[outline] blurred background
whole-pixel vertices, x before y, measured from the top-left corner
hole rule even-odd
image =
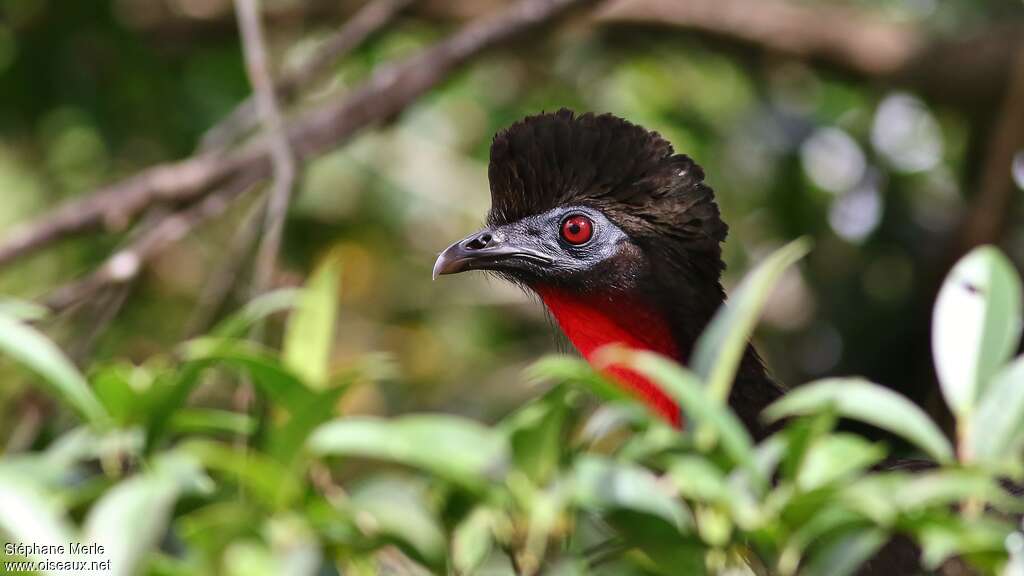
[[[567,349],[537,303],[510,285],[477,274],[430,280],[435,254],[482,223],[489,203],[486,169],[489,143],[495,131],[527,114],[566,106],[579,111],[611,112],[660,132],[704,167],[731,230],[725,248],[728,287],[771,249],[801,234],[813,237],[816,250],[773,296],[757,338],[763,355],[779,380],[792,385],[828,375],[861,374],[930,405],[934,379],[928,340],[931,307],[942,276],[956,257],[977,243],[998,243],[1019,265],[1024,264],[1021,188],[1024,184],[1024,7],[1018,0],[770,0],[606,2],[481,54],[400,114],[302,166],[287,223],[277,285],[299,284],[318,261],[335,256],[344,263],[336,366],[365,361],[367,354],[387,360],[380,380],[347,397],[348,411],[372,413],[442,410],[494,420],[533,393],[518,372],[544,352]],[[0,4],[0,235],[57,205],[158,163],[192,155],[206,131],[250,93],[231,0],[3,0]],[[44,324],[81,364],[123,357],[139,363],[164,352],[218,315],[203,308],[204,291],[230,263],[232,239],[245,220],[249,197],[158,254],[136,281]],[[302,95],[293,115],[359,86],[379,65],[415,54],[468,22],[510,4],[499,0],[415,1]],[[131,235],[127,226],[109,222],[106,230],[74,237],[0,268],[0,293],[35,299],[94,268]],[[262,3],[273,70],[297,66],[364,4],[339,0],[273,0]],[[0,381],[0,437],[6,436],[36,398],[6,363]],[[236,286],[221,313],[245,302],[250,274],[244,266],[230,277]]]

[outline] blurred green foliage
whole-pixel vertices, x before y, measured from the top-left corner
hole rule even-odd
[[[766,409],[765,419],[788,419],[786,426],[756,445],[725,403],[729,390],[716,390],[716,375],[733,374],[768,293],[784,269],[808,250],[801,240],[779,250],[752,272],[698,343],[706,377],[650,352],[611,347],[597,353],[597,364],[628,367],[653,380],[683,407],[687,427],[674,429],[578,359],[558,355],[541,360],[528,371],[538,395],[491,427],[459,416],[431,412],[397,417],[338,416],[345,397],[366,384],[368,370],[333,372],[323,351],[332,348],[334,309],[340,266],[331,260],[320,267],[304,290],[264,295],[206,335],[137,367],[116,363],[94,367],[89,384],[52,344],[7,308],[0,316],[0,349],[54,388],[55,396],[81,414],[80,423],[35,452],[0,458],[0,530],[8,541],[44,545],[80,541],[104,546],[94,560],[111,562],[111,574],[616,574],[790,574],[844,576],[872,561],[877,574],[905,570],[909,549],[872,559],[893,535],[907,536],[921,547],[921,562],[930,571],[955,558],[983,574],[1014,574],[1023,552],[1018,517],[1024,505],[1002,481],[1024,479],[1024,357],[964,355],[943,370],[943,391],[956,408],[958,434],[955,448],[917,405],[883,387],[862,379],[827,379],[803,385]],[[942,290],[947,297],[972,299],[971,309],[936,306],[940,342],[955,342],[963,349],[993,339],[1020,340],[1021,281],[998,250],[988,247],[971,252],[954,270]],[[862,421],[901,437],[934,462],[888,460],[886,445],[835,429],[839,417]],[[202,387],[248,390],[257,409],[245,412],[187,402],[192,391]],[[282,350],[266,349],[239,335],[284,307],[291,308]],[[47,558],[31,551],[0,554],[2,560]]]

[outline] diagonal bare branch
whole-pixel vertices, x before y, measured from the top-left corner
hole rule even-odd
[[[298,160],[305,160],[339,146],[365,127],[395,116],[420,96],[446,79],[449,75],[479,52],[553,19],[572,8],[591,4],[596,0],[522,0],[491,17],[475,21],[417,55],[380,68],[360,87],[342,98],[305,113],[288,126],[289,140]],[[104,228],[121,229],[153,203],[193,201],[220,184],[243,173],[249,178],[264,179],[270,175],[268,144],[262,139],[241,150],[227,154],[203,153],[177,162],[151,167],[126,180],[101,189],[83,198],[74,200],[17,227],[0,240],[0,266],[70,236]]]

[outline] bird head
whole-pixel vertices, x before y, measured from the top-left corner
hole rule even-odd
[[[441,253],[434,266],[434,276],[473,270],[489,270],[538,294],[571,341],[587,359],[602,345],[614,343],[653,350],[685,362],[696,339],[723,301],[721,243],[728,232],[700,166],[686,155],[678,154],[661,135],[612,115],[576,114],[566,109],[528,117],[497,133],[491,146],[489,170],[491,204],[486,227],[454,243]],[[673,422],[678,422],[678,409],[666,395],[638,375],[620,370],[617,376]]]

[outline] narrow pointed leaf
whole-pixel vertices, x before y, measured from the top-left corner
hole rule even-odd
[[[712,399],[693,373],[665,357],[650,352],[630,350],[618,346],[598,351],[596,358],[600,364],[622,366],[640,373],[653,381],[677,401],[687,416],[711,428],[720,440],[724,449],[736,462],[750,471],[760,484],[764,482],[756,468],[752,440],[737,416],[725,406]]]
[[[828,410],[834,410],[839,416],[867,423],[895,434],[909,441],[940,462],[950,462],[953,458],[953,451],[948,441],[941,431],[920,408],[902,396],[888,389],[860,378],[837,378],[818,381],[792,390],[765,410],[765,416],[772,421],[786,417],[815,414]]]
[[[720,308],[695,345],[691,366],[700,379],[709,387],[711,397],[724,403],[728,397],[731,386],[765,302],[771,290],[786,269],[808,253],[811,243],[805,239],[798,239],[776,251],[744,278],[727,303]]]
[[[328,380],[330,355],[333,344],[333,338],[337,309],[337,299],[340,275],[340,267],[334,259],[328,259],[315,272],[307,284],[297,308],[290,317],[284,338],[283,351],[284,364],[294,372],[302,376],[307,385],[318,390],[325,389]]]
[[[971,412],[982,395],[987,382],[1005,362],[1016,348],[1020,338],[1021,324],[1021,281],[1009,260],[996,247],[984,246],[972,251],[957,263],[944,281],[934,308],[932,335],[932,351],[943,394],[954,414],[961,416]]]
[[[292,309],[299,300],[303,291],[293,288],[286,288],[262,294],[248,302],[242,309],[223,320],[211,331],[212,335],[225,338],[233,338],[241,336],[251,327],[271,315]]]
[[[82,375],[53,342],[33,328],[8,316],[0,315],[0,352],[10,357],[42,378],[60,397],[92,424],[102,425],[108,422],[109,416]]]
[[[412,466],[469,487],[480,487],[491,478],[503,473],[509,457],[507,441],[502,434],[472,421],[454,416],[432,415],[417,415],[388,420],[365,417],[341,419],[322,425],[314,431],[306,445],[314,454],[328,456],[348,456],[378,459]]]

